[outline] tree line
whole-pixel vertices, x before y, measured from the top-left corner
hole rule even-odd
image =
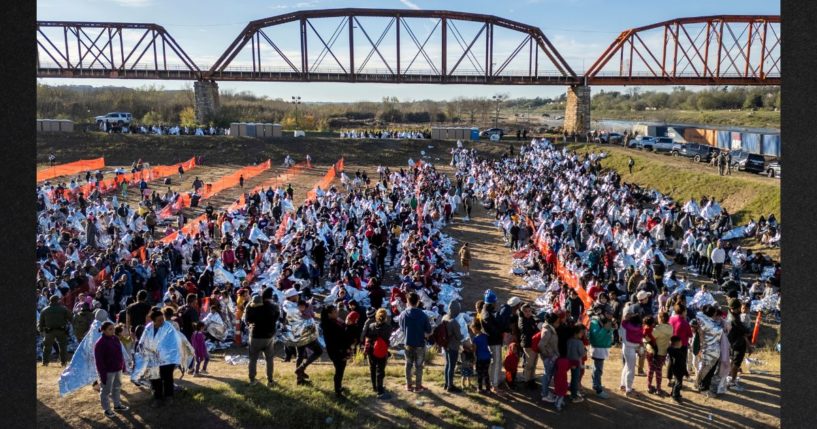
[[[492,124],[499,106],[504,118],[517,112],[532,118],[545,112],[564,110],[566,99],[565,93],[553,98],[536,97],[511,99],[505,96],[500,104],[490,97],[461,97],[444,101],[425,100],[402,101],[395,97],[384,97],[378,102],[367,101],[339,103],[304,103],[296,107],[285,99],[256,95],[246,91],[223,90],[219,92],[220,109],[216,117],[210,118],[207,124],[196,124],[194,108],[194,95],[192,84],[181,90],[165,90],[162,86],[149,85],[138,88],[75,86],[57,86],[37,84],[37,112],[39,118],[69,119],[79,123],[92,123],[94,117],[113,111],[129,111],[137,123],[146,125],[177,124],[184,126],[207,125],[228,126],[230,122],[269,122],[282,124],[287,129],[295,127],[311,130],[323,130],[383,124],[414,124],[425,127],[441,123],[480,126]],[[761,109],[776,110],[780,105],[780,87],[719,87],[698,91],[691,91],[683,87],[675,87],[671,92],[643,91],[635,87],[622,92],[598,90],[592,97],[592,109],[600,111],[636,111],[674,109],[682,110]]]

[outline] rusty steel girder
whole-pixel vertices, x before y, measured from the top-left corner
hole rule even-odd
[[[37,42],[38,48],[37,77],[87,78],[154,79],[172,79],[195,80],[200,79],[201,71],[167,31],[159,25],[146,23],[61,22],[57,21],[37,21]]]
[[[781,77],[780,52],[780,17],[731,15],[681,18],[623,31],[582,76],[577,75],[539,28],[491,15],[435,10],[360,9],[348,8],[293,12],[250,22],[209,69],[201,71],[164,28],[156,24],[38,21],[37,26],[38,61],[37,77],[254,81],[291,81],[520,85],[779,85]],[[509,54],[495,54],[495,30],[506,31],[522,39]],[[298,39],[289,34],[276,38],[269,35],[270,28],[296,22]],[[314,23],[324,18],[341,19],[331,34],[321,33]],[[477,23],[478,29],[473,37],[465,37],[457,22]],[[419,18],[433,27],[427,34],[419,32],[408,20]],[[386,25],[384,30],[375,32],[362,21],[370,17]],[[252,66],[241,66],[236,58],[249,50]],[[343,34],[348,34],[348,48],[334,48]],[[280,67],[269,67],[272,52],[285,64]],[[294,40],[298,48],[287,51],[278,46]],[[366,67],[374,60],[386,68],[373,70]],[[409,57],[403,57],[401,40],[410,47]],[[387,51],[383,42],[392,37],[395,45]],[[355,50],[355,39],[364,43],[364,49]],[[449,58],[449,52],[458,48],[461,53]],[[321,67],[324,60],[331,62],[333,68]],[[425,62],[426,69],[417,70],[420,62]],[[518,63],[525,58],[527,63],[520,69]],[[551,67],[540,69],[540,52],[543,65]],[[267,50],[262,60],[262,46]]]
[[[295,12],[258,20],[249,23],[210,69],[203,73],[203,78],[210,80],[254,80],[360,82],[496,84],[521,84],[525,85],[548,84],[562,85],[579,83],[580,79],[545,36],[539,28],[494,16],[461,12],[428,10],[363,9],[348,8]],[[266,29],[292,22],[298,23],[300,36],[299,60],[288,55],[280,48],[281,40],[275,40],[267,34]],[[499,58],[494,56],[494,30],[497,26],[523,35],[524,39],[507,57]],[[285,70],[270,70],[261,59],[261,44],[272,48],[286,64]],[[407,20],[412,18],[426,18],[434,21],[434,27],[423,41]],[[313,26],[313,21],[322,18],[341,18],[340,23],[332,34],[325,37]],[[456,27],[456,21],[466,21],[482,24],[476,35],[469,42]],[[388,62],[380,44],[393,27],[396,59]],[[369,32],[359,18],[382,18],[387,27],[379,34]],[[408,64],[401,62],[401,40],[409,39],[418,50]],[[251,49],[252,68],[231,67],[231,63],[244,49]],[[348,62],[339,60],[340,51],[334,48],[334,43],[348,26],[348,48],[340,48],[348,58]],[[368,52],[355,52],[355,28],[359,29],[368,44]],[[439,33],[438,45],[442,54],[437,56],[429,53],[426,47],[437,29]],[[374,73],[363,70],[372,58],[377,58],[386,66],[383,72]],[[526,54],[528,58],[526,70],[508,70],[508,64]],[[449,45],[453,47],[455,41],[464,52],[452,65],[448,60]],[[329,56],[339,71],[325,71],[316,66]],[[484,61],[474,54],[473,48],[480,39],[485,45]],[[464,61],[468,61],[479,74],[457,72]],[[539,52],[555,69],[539,71]],[[429,69],[418,72],[411,69],[420,57],[427,63]],[[319,44],[313,48],[307,42],[309,34],[317,36]],[[318,54],[311,53],[311,49],[319,50]]]
[[[780,16],[764,16],[725,15],[676,19],[623,31],[585,73],[584,80],[587,85],[778,85],[781,81],[780,48]]]

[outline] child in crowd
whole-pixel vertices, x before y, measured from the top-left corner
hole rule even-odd
[[[191,337],[191,342],[195,352],[196,367],[193,377],[197,377],[201,375],[207,375],[207,366],[209,362],[209,353],[206,346],[205,340],[206,338],[204,333],[205,325],[203,322],[196,322],[196,330]],[[201,363],[204,365],[200,368]]]
[[[129,329],[126,329],[125,323],[119,323],[115,325],[115,334],[119,339],[124,348],[126,353],[129,355],[125,357],[125,362],[132,361],[135,346],[133,337],[131,335]],[[125,371],[126,373],[131,369],[126,367]]]
[[[503,362],[503,366],[505,370],[505,377],[507,385],[510,389],[514,387],[518,370],[519,360],[518,346],[516,342],[512,342],[509,346],[508,353]]]
[[[669,386],[672,387],[672,397],[675,402],[680,402],[683,379],[689,375],[687,368],[687,353],[682,346],[682,342],[680,336],[671,336],[670,341],[671,345],[667,351],[668,363],[667,377]]]
[[[485,393],[490,389],[489,368],[491,360],[491,352],[488,345],[488,336],[483,332],[482,325],[479,321],[475,320],[471,327],[472,341],[475,347],[476,363],[478,389],[479,393]]]
[[[569,362],[571,375],[570,385],[571,401],[577,403],[584,401],[584,397],[580,394],[581,378],[583,367],[583,362],[586,357],[586,347],[584,341],[586,329],[585,325],[577,324],[573,329],[573,337],[568,340],[567,345],[567,358]]]
[[[462,389],[464,390],[472,388],[472,380],[474,376],[475,355],[474,346],[469,340],[463,345],[463,349],[461,357],[460,369],[462,378]]]
[[[668,288],[665,286],[661,287],[661,292],[658,297],[659,312],[669,312],[669,299],[670,297]]]
[[[648,367],[648,393],[665,396],[665,392],[661,388],[662,369],[666,358],[666,351],[673,333],[672,326],[667,323],[669,318],[668,313],[660,312],[658,318],[659,323],[656,324],[655,320],[652,316],[645,317],[644,338],[647,351]],[[655,385],[653,385],[653,378],[655,378]]]

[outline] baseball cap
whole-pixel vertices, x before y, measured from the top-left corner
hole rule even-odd
[[[521,299],[515,296],[513,297],[511,297],[507,302],[508,305],[512,307],[521,304]]]
[[[497,299],[496,295],[491,289],[487,289],[484,295],[484,302],[487,304],[492,304],[496,303]]]
[[[643,291],[639,291],[636,295],[637,300],[640,300],[647,299],[653,294],[650,292],[645,291],[641,290]]]
[[[300,294],[301,293],[297,290],[293,288],[291,288],[286,290],[285,295],[284,293],[285,298],[288,298],[296,296]]]

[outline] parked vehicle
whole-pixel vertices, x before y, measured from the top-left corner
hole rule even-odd
[[[671,153],[675,144],[674,140],[670,137],[658,137],[654,140],[653,147],[654,152],[662,152]]]
[[[758,173],[766,173],[765,159],[762,155],[756,154],[752,154],[744,150],[737,149],[730,152],[731,156],[731,161],[732,167],[737,169],[739,171],[744,171]]]
[[[780,178],[781,170],[781,161],[773,161],[769,163],[766,167],[766,173],[768,177],[773,178],[775,177]]]
[[[710,146],[696,143],[688,143],[683,145],[677,153],[677,155],[689,158],[696,162],[709,162],[718,152],[717,148],[714,148]]]
[[[484,130],[480,133],[480,137],[490,138],[492,135],[497,134],[500,136],[500,140],[505,135],[504,130],[500,128],[492,128]]]
[[[638,136],[634,139],[630,140],[628,147],[644,150],[644,149],[651,150],[653,149],[655,137],[649,136]]]
[[[103,122],[109,125],[122,126],[126,125],[130,125],[132,118],[131,113],[123,112],[111,112],[105,115],[95,117],[95,121],[97,126],[101,126]]]
[[[600,134],[597,138],[597,143],[610,144],[621,144],[623,140],[624,136],[618,133],[606,133]]]

